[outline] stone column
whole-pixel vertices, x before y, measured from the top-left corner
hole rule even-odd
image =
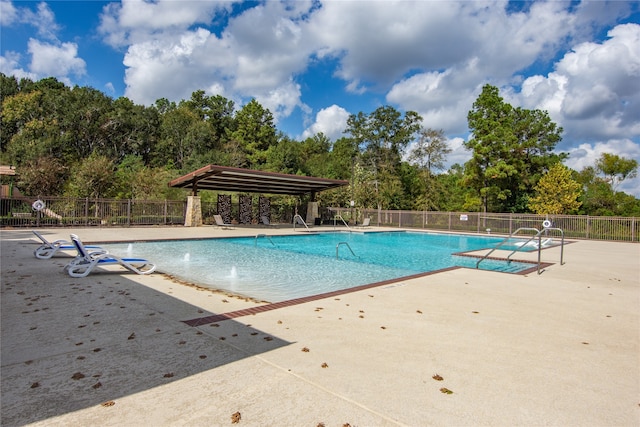
[[[185,227],[196,227],[202,225],[202,221],[201,200],[199,196],[188,196],[187,201],[187,206],[185,218]]]
[[[315,218],[319,217],[318,204],[318,202],[312,201],[313,202],[308,202],[308,204],[306,218],[305,222],[309,225],[314,225],[314,222]]]

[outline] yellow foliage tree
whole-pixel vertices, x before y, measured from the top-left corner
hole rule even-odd
[[[535,188],[535,196],[529,200],[528,206],[532,211],[538,214],[570,214],[576,212],[582,203],[577,200],[581,193],[581,189],[580,184],[571,178],[571,171],[561,163],[555,163],[549,170],[539,181]]]

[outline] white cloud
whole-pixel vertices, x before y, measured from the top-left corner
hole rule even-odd
[[[40,2],[37,7],[37,11],[34,13],[28,9],[24,9],[22,20],[36,27],[39,36],[52,40],[57,40],[56,34],[60,29],[59,25],[56,22],[54,14],[45,2]]]
[[[448,140],[447,143],[448,147],[452,150],[447,156],[445,163],[446,169],[450,168],[453,164],[457,164],[462,165],[468,161],[471,157],[471,152],[467,150],[464,144],[464,139],[457,137]]]
[[[27,70],[21,62],[24,55],[14,52],[6,52],[0,60],[0,68],[3,73],[21,78],[29,78],[33,80],[53,76],[66,84],[71,85],[70,75],[83,76],[86,72],[86,64],[84,60],[78,57],[78,45],[75,43],[59,41],[57,37],[60,28],[50,7],[44,2],[38,3],[35,11],[25,7],[16,7],[10,2],[3,0],[0,4],[2,11],[1,21],[3,26],[25,25],[35,27],[38,38],[30,37],[27,46],[27,51],[30,55],[31,59]]]
[[[578,44],[558,61],[555,71],[546,77],[540,76],[530,77],[523,82],[521,94],[515,97],[526,107],[547,109],[554,120],[565,128],[565,137],[571,140],[585,139],[590,141],[613,138],[636,137],[640,136],[640,58],[640,24],[626,24],[615,27],[608,34],[610,38],[600,43],[587,42]]]
[[[6,27],[11,25],[18,20],[18,12],[11,1],[1,0],[0,3],[0,25]]]
[[[197,24],[206,24],[211,22],[217,12],[229,10],[233,2],[204,1],[192,0],[183,1],[161,0],[150,2],[138,0],[122,0],[121,3],[110,3],[103,8],[103,12],[100,17],[101,23],[98,30],[104,37],[108,44],[115,47],[126,47],[134,44],[147,42],[154,39],[159,35],[179,34]]]
[[[19,53],[11,51],[7,51],[4,56],[0,56],[0,72],[6,75],[10,76],[14,76],[18,79],[27,78],[33,80],[37,80],[37,75],[21,68],[20,63],[21,56]]]
[[[161,13],[162,19],[152,27],[136,27],[128,3],[120,7],[111,6],[104,9],[101,30],[109,44],[130,43],[124,61],[126,68],[126,96],[139,103],[149,104],[161,97],[177,100],[188,98],[194,90],[208,88],[211,94],[218,94],[237,99],[256,98],[273,113],[276,119],[290,115],[294,108],[309,109],[301,100],[301,89],[292,77],[305,70],[310,51],[303,37],[299,19],[312,3],[297,2],[290,8],[279,2],[269,2],[249,9],[229,19],[228,25],[219,36],[196,24],[217,19],[213,12],[219,11],[220,5],[197,1],[206,19],[200,14],[189,14],[171,19],[172,13],[162,14],[159,9],[165,3],[178,3],[160,1],[145,13]],[[169,11],[173,6],[165,5]]]
[[[316,115],[315,122],[304,131],[302,137],[304,139],[311,137],[321,132],[331,140],[334,141],[343,136],[347,121],[350,115],[348,111],[341,107],[335,104],[319,111]]]
[[[29,52],[32,56],[30,67],[31,71],[41,76],[55,76],[69,85],[68,75],[73,74],[77,76],[85,75],[86,65],[85,61],[77,56],[77,45],[74,43],[49,44],[34,39],[30,39],[28,45]]]

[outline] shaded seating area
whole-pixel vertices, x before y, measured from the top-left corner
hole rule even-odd
[[[117,256],[102,252],[89,252],[77,235],[71,234],[72,241],[77,251],[77,255],[75,259],[65,266],[65,269],[71,277],[85,277],[91,273],[96,267],[102,267],[112,265],[124,267],[128,270],[137,274],[149,274],[156,270],[156,265],[143,258],[121,258]]]
[[[310,195],[310,201],[307,208],[307,223],[312,224],[319,217],[317,203],[314,196],[319,192],[348,185],[349,181],[279,173],[215,165],[211,164],[169,182],[169,187],[191,189],[191,195],[187,197],[187,208],[185,226],[199,226],[203,225],[202,207],[198,191],[203,190],[221,191],[226,193],[252,193],[303,196]],[[238,194],[238,216],[234,219],[240,224],[251,224],[255,221],[266,225],[263,219],[265,215],[269,221],[270,216],[268,199],[260,197],[257,220],[252,217],[252,200],[249,196]],[[231,221],[231,196],[227,194],[218,194],[218,206],[216,214],[225,219],[224,225],[228,226]],[[220,225],[217,220],[215,224]]]

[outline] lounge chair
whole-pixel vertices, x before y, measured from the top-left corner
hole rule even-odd
[[[534,238],[534,239],[527,242],[516,242],[515,245],[521,247],[529,247],[538,248],[538,240]],[[552,238],[548,238],[546,239],[541,241],[540,245],[541,247],[545,247],[550,245],[554,242]]]
[[[262,216],[261,217],[261,223],[266,226],[274,226],[274,224],[271,224],[269,219],[268,216],[264,215]]]
[[[65,240],[58,240],[50,242],[37,231],[33,230],[34,233],[42,243],[34,252],[34,256],[39,259],[51,259],[58,251],[64,251],[75,250],[76,248],[73,243]],[[88,245],[84,248],[93,250],[90,252],[102,253],[106,253],[108,252],[98,246]]]
[[[361,225],[355,226],[358,228],[362,228],[369,227],[370,225],[371,218],[367,217],[366,219],[365,217]]]
[[[119,265],[129,270],[138,274],[149,274],[156,270],[156,265],[145,259],[139,258],[122,258],[106,253],[96,253],[88,252],[86,248],[76,235],[71,234],[72,241],[77,251],[77,257],[72,261],[65,268],[71,277],[86,277],[96,266],[115,265]]]
[[[216,225],[225,228],[229,228],[233,229],[234,228],[232,224],[224,223],[224,221],[221,216],[221,215],[217,214],[219,215],[214,215],[214,219],[216,223]]]

